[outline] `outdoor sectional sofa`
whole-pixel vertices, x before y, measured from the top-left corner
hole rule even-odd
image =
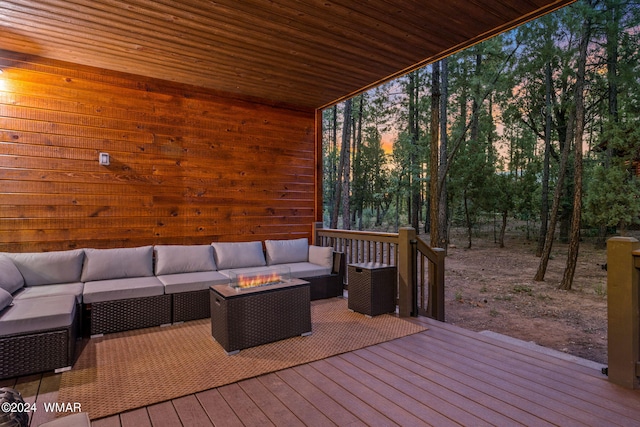
[[[83,249],[37,253],[0,253],[0,379],[43,371],[65,369],[73,364],[76,340],[85,333],[93,336],[101,334],[168,324],[210,317],[209,286],[229,282],[229,277],[235,274],[286,267],[293,277],[311,282],[311,300],[342,296],[345,267],[343,256],[331,248],[308,245],[307,239],[287,240],[268,240],[263,242],[213,243],[209,245],[163,245],[109,249]]]

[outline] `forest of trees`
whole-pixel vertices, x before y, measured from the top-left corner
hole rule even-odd
[[[404,76],[323,111],[324,189],[324,219],[331,228],[386,230],[408,225],[430,235],[430,245],[446,248],[451,225],[467,229],[468,246],[472,247],[474,226],[484,217],[499,218],[499,243],[504,246],[504,233],[509,221],[517,220],[535,224],[531,238],[538,239],[537,254],[541,260],[536,280],[543,280],[555,235],[568,244],[567,266],[561,287],[571,289],[582,229],[591,229],[601,247],[612,232],[621,232],[640,221],[640,88],[640,0],[584,0]],[[382,142],[392,142],[392,150]]]

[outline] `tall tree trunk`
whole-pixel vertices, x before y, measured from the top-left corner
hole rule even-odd
[[[546,62],[545,79],[546,83],[545,88],[545,145],[543,167],[542,187],[541,196],[541,206],[540,215],[541,223],[536,254],[539,258],[543,253],[546,236],[548,229],[548,220],[549,208],[548,204],[549,192],[550,166],[551,136],[551,123],[552,125],[551,109],[552,71],[550,62]]]
[[[430,207],[429,211],[430,219],[430,243],[432,247],[437,247],[440,241],[439,234],[439,196],[438,187],[439,175],[438,171],[439,155],[439,117],[441,105],[440,104],[440,62],[437,62],[432,65],[433,70],[432,75],[431,117],[430,130]]]
[[[566,134],[566,140],[563,147],[556,186],[553,199],[552,208],[548,230],[545,238],[545,242],[539,265],[534,280],[537,281],[544,281],[544,279],[554,240],[556,227],[559,219],[559,211],[564,189],[565,173],[569,155],[570,149],[574,135],[574,128],[573,123],[575,119],[575,114],[572,108],[569,114]]]
[[[348,178],[348,172],[350,152],[351,118],[352,101],[350,99],[345,102],[343,127],[340,160],[337,173],[334,204],[331,219],[331,228],[337,228],[340,206],[342,199],[342,195],[344,188],[344,180],[345,170],[347,170],[347,180]],[[347,209],[347,218],[349,214]],[[347,219],[347,226],[349,222]]]
[[[463,192],[463,199],[464,205],[465,219],[467,227],[468,235],[468,244],[467,248],[470,249],[472,246],[472,230],[473,224],[472,224],[469,210],[468,205],[468,200],[466,188]]]
[[[418,150],[419,132],[419,112],[418,108],[419,96],[419,86],[418,71],[414,71],[409,76],[410,80],[409,91],[409,121],[408,126],[411,137],[410,174],[410,185],[409,220],[411,225],[415,230],[419,230],[419,219],[421,187],[420,180],[420,163]]]
[[[499,236],[499,245],[500,249],[505,247],[504,241],[506,230],[508,215],[508,211],[506,210],[502,212],[502,221]]]
[[[591,19],[587,18],[583,25],[580,43],[575,92],[576,112],[576,126],[574,150],[575,156],[574,171],[575,169],[574,184],[573,215],[572,214],[570,241],[567,262],[562,281],[559,287],[560,289],[569,290],[571,289],[578,257],[581,225],[582,185],[582,174],[583,170],[582,161],[583,151],[582,147],[585,123],[585,115],[584,94],[587,53],[591,30]]]
[[[439,205],[438,221],[439,229],[438,233],[439,237],[439,241],[436,246],[444,248],[446,253],[449,241],[448,230],[448,207],[446,183],[445,175],[447,167],[447,122],[448,100],[448,59],[444,58],[441,62],[441,83],[440,112],[440,165],[438,178],[439,186]]]
[[[479,101],[481,96],[480,91],[481,91],[479,83],[476,83],[473,95],[472,108],[472,113],[470,131],[470,139],[472,144],[479,144],[479,113],[480,103]],[[478,52],[476,55],[476,60],[475,75],[478,82],[480,78],[481,69],[482,65],[482,53]]]
[[[353,197],[357,204],[354,211],[354,219],[353,223],[359,231],[363,229],[362,219],[364,207],[364,197],[365,186],[363,183],[364,176],[360,176],[366,172],[362,170],[362,148],[363,144],[362,131],[365,99],[363,95],[359,95],[359,100],[358,114],[357,123],[354,118],[354,160],[356,163],[354,168],[357,172],[359,176],[354,176],[354,181],[357,179],[360,184],[356,186],[358,194],[356,195],[354,191],[354,197]]]
[[[609,16],[606,28],[606,34],[607,40],[606,44],[607,66],[608,102],[608,107],[609,119],[616,127],[620,122],[618,106],[618,69],[619,43],[621,11],[622,7],[616,3],[606,2],[608,10]],[[607,229],[606,225],[600,225],[598,235],[595,245],[596,249],[602,249],[606,248],[606,241]],[[604,168],[610,168],[612,150],[611,147],[607,147],[605,153]]]

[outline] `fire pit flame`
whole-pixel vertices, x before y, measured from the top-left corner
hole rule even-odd
[[[282,283],[282,280],[280,276],[277,272],[273,272],[268,275],[261,274],[257,275],[239,275],[237,278],[237,283],[238,287],[243,289]]]
[[[285,283],[291,278],[290,269],[287,267],[273,267],[261,270],[248,272],[232,271],[229,272],[229,286],[234,288],[238,291],[245,290],[257,287]]]

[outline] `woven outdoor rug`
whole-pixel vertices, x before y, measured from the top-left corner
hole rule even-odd
[[[99,338],[90,339],[72,369],[62,374],[58,399],[60,403],[79,402],[91,420],[206,390],[275,371],[325,358],[426,330],[426,328],[390,315],[382,315],[371,318],[348,310],[346,299],[336,298],[311,302],[312,336],[292,338],[243,350],[235,355],[227,356],[221,346],[212,339],[209,318],[167,327],[158,327],[112,334]]]

